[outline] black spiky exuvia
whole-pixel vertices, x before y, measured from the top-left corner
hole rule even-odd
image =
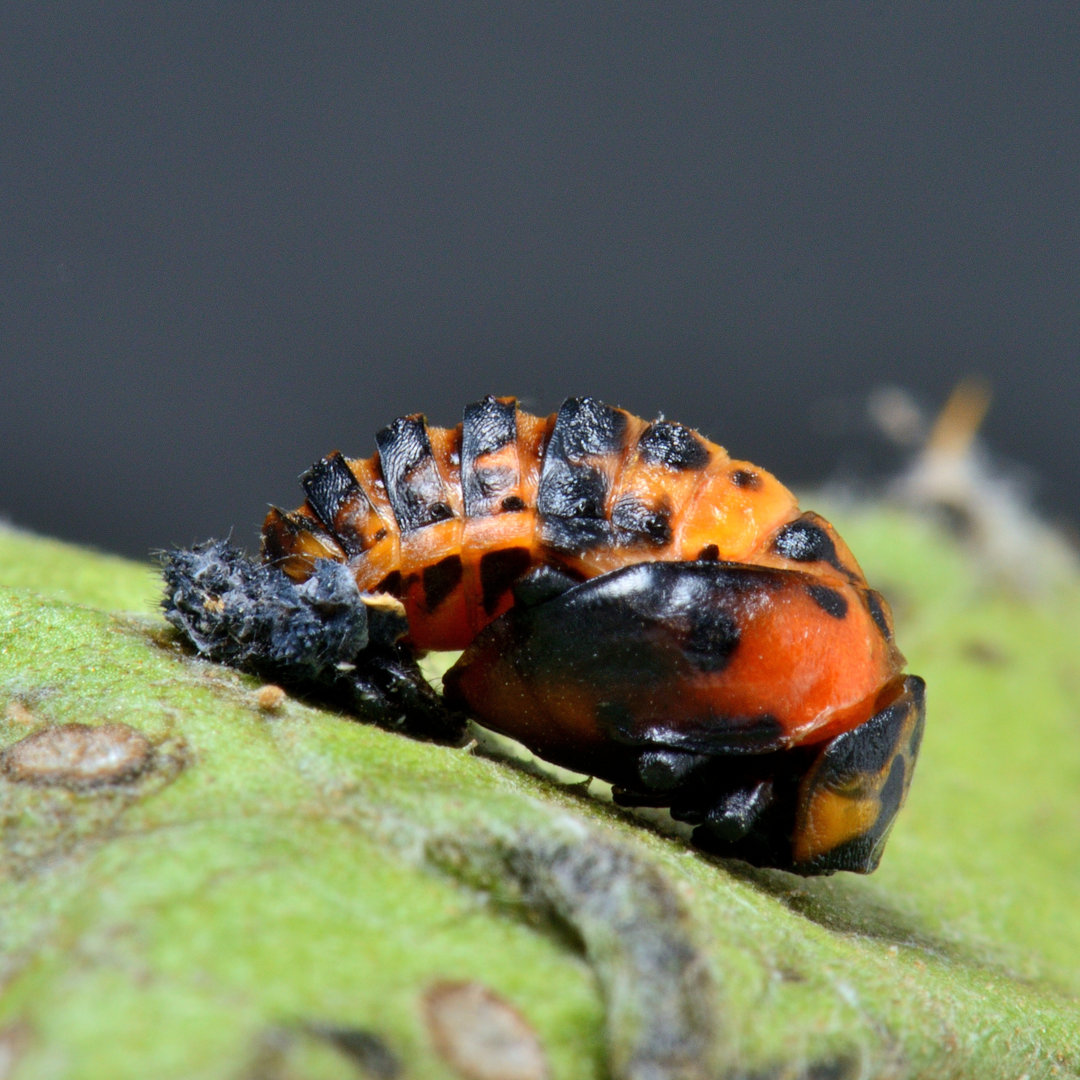
[[[271,679],[300,694],[354,712],[360,719],[439,741],[459,742],[464,730],[464,719],[449,712],[420,672],[412,653],[399,642],[408,629],[402,609],[378,602],[360,591],[346,564],[319,559],[309,580],[297,584],[279,569],[253,559],[225,541],[209,541],[190,549],[173,549],[159,555],[166,587],[163,605],[165,616],[200,656]]]

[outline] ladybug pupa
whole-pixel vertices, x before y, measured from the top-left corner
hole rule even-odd
[[[667,420],[646,421],[590,398],[570,398],[549,418],[530,416],[511,398],[489,397],[467,406],[456,429],[429,428],[421,414],[400,418],[377,434],[375,456],[350,460],[335,451],[301,477],[307,501],[294,512],[271,511],[264,522],[261,565],[218,543],[165,556],[166,615],[205,655],[274,677],[301,691],[324,691],[364,718],[451,743],[460,737],[465,713],[556,764],[609,781],[620,805],[668,807],[674,818],[693,825],[693,843],[710,853],[805,874],[873,870],[908,789],[924,725],[924,682],[904,673],[886,600],[868,586],[854,556],[825,519],[799,508],[793,495],[765,470],[738,460],[688,427]],[[442,699],[425,682],[414,661],[427,650],[464,650],[445,676]]]

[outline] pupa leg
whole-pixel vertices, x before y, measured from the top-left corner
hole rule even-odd
[[[350,712],[362,720],[435,741],[457,743],[464,736],[464,718],[448,710],[424,678],[410,652],[398,642],[408,628],[401,605],[386,597],[361,593],[346,565],[318,559],[312,577],[298,585],[276,567],[258,562],[224,542],[214,541],[189,550],[173,550],[160,557],[166,584],[165,616],[202,656],[278,682],[297,693]]]
[[[714,774],[702,776],[696,791],[682,809],[673,808],[674,816],[698,825],[692,837],[696,846],[715,854],[807,875],[829,874],[838,870],[869,873],[877,867],[888,833],[906,795],[922,735],[925,713],[924,681],[914,675],[902,679],[898,695],[868,720],[817,747],[800,747],[745,760],[743,776],[731,770],[730,763],[716,762]],[[711,784],[714,792],[702,803],[702,792]]]
[[[632,791],[615,791],[616,802],[626,805],[670,805],[673,817],[696,826],[693,836],[694,845],[713,854],[808,875],[826,874],[841,870],[868,873],[877,867],[890,827],[906,796],[922,734],[925,714],[924,682],[914,675],[899,682],[899,692],[868,721],[818,746],[798,747],[757,755],[684,755],[678,759],[679,777],[666,796],[662,785],[650,788],[648,769],[642,772],[642,782]],[[651,761],[660,751],[644,752],[641,761]]]
[[[800,785],[792,844],[793,869],[801,873],[816,874],[842,870],[869,873],[877,867],[891,826],[906,797],[923,732],[925,717],[925,682],[915,675],[904,678],[900,694],[864,724],[827,742]]]

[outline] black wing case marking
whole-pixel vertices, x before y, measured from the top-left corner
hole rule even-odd
[[[670,723],[672,696],[685,681],[721,673],[740,644],[737,609],[755,594],[785,587],[786,574],[759,568],[748,570],[716,563],[637,563],[582,583],[532,606],[521,603],[481,632],[446,682],[450,688],[473,659],[483,664],[493,657],[536,687],[562,686],[573,699],[595,702],[597,725],[635,757],[643,751],[666,748],[707,755],[761,753],[783,744],[783,728],[773,716],[707,716]]]

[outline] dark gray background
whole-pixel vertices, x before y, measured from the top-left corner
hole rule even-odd
[[[367,455],[375,428],[410,410],[453,424],[463,403],[490,391],[515,394],[540,412],[572,393],[592,393],[641,413],[682,419],[797,485],[878,466],[860,404],[871,387],[898,382],[935,404],[964,373],[987,374],[998,395],[986,429],[990,442],[1040,474],[1044,504],[1073,515],[1080,459],[1074,427],[1080,393],[1080,14],[1075,3],[530,4],[4,4],[0,51],[0,509],[17,523],[140,556],[152,547],[228,532],[251,543],[268,501],[298,504],[297,473],[330,448]]]

